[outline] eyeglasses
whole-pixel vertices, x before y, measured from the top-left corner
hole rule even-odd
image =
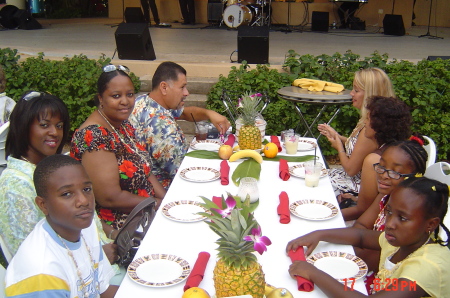
[[[389,177],[393,179],[397,180],[403,177],[413,177],[417,174],[416,173],[406,174],[402,174],[392,170],[388,170],[384,167],[379,164],[381,163],[376,163],[372,165],[376,173],[381,174],[387,172],[388,176]]]
[[[125,66],[121,65],[117,65],[117,66],[110,64],[103,67],[103,72],[111,72],[116,70],[120,70],[125,72],[128,73],[130,72],[129,68]]]
[[[39,97],[45,94],[44,92],[30,91],[30,92],[23,97],[23,98],[25,101],[29,101],[34,98]]]

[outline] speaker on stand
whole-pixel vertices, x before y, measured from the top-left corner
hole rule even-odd
[[[213,24],[219,24],[221,23],[225,4],[220,0],[208,0],[207,13],[208,11],[208,23]]]
[[[314,31],[328,32],[329,24],[329,12],[313,11],[312,14],[312,21],[311,30]]]
[[[126,23],[146,23],[144,19],[144,15],[141,9],[141,7],[127,7],[124,14]]]
[[[401,36],[405,35],[405,29],[402,17],[402,15],[386,14],[383,20],[383,24],[384,32],[385,35],[394,35]]]
[[[156,58],[150,34],[149,28],[147,23],[120,23],[116,31],[115,35],[117,50],[119,59],[138,60],[155,60]]]
[[[250,64],[267,64],[269,56],[269,26],[238,26],[238,62],[241,63],[244,59]]]

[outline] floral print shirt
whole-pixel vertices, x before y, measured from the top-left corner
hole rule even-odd
[[[164,108],[146,94],[137,97],[134,109],[129,119],[136,130],[135,134],[139,143],[144,146],[151,155],[153,167],[152,170],[154,174],[165,188],[168,188],[176,173],[188,149],[188,145],[183,132],[176,122],[176,119],[183,113],[183,108],[176,110],[169,110]]]
[[[9,156],[7,160],[7,167],[2,173],[0,177],[0,210],[3,210],[0,214],[0,233],[7,248],[12,255],[16,253],[20,245],[32,230],[38,221],[44,217],[44,215],[35,203],[36,192],[33,181],[33,174],[36,167],[34,164]]]
[[[99,125],[90,125],[82,129],[76,130],[72,138],[71,151],[71,156],[81,161],[84,153],[101,150],[111,151],[115,154],[118,164],[118,174],[120,178],[120,185],[121,189],[143,197],[155,196],[152,184],[148,179],[151,171],[151,162],[148,154],[143,147],[129,137],[134,138],[134,129],[128,121],[124,121],[118,132],[120,135],[110,131]],[[97,203],[97,212],[100,218],[110,224],[116,229],[121,228],[128,214],[112,209],[103,207]]]

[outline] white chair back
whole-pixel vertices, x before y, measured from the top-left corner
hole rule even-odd
[[[5,256],[7,262],[9,263],[12,259],[13,256],[9,250],[6,246],[4,241],[1,235],[0,236],[0,247],[2,251],[4,256]]]
[[[435,143],[431,138],[427,136],[423,136],[423,138],[429,143],[426,145],[424,145],[424,147],[428,154],[428,158],[426,164],[426,166],[427,168],[432,165],[436,162],[437,152],[436,146]]]
[[[6,139],[9,129],[9,122],[7,122],[1,126],[0,127],[0,166],[5,165],[6,165],[5,152],[5,147]]]
[[[5,280],[6,270],[1,264],[0,266],[0,298],[4,298],[6,296],[5,293]]]
[[[450,175],[448,175],[443,171],[446,170],[450,170],[450,164],[446,162],[439,162],[434,164],[427,168],[425,173],[424,176],[431,179],[434,179],[445,184],[450,185]],[[450,229],[450,216],[449,211],[448,211],[446,216],[445,217],[443,222],[446,227]],[[445,233],[441,228],[439,234],[442,239],[446,241],[447,237]],[[448,206],[448,210],[449,210],[450,210],[450,202],[449,200]]]

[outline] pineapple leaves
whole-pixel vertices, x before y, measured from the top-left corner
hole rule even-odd
[[[258,162],[253,159],[248,159],[239,164],[236,168],[232,175],[232,180],[237,187],[239,184],[240,179],[241,179],[245,177],[252,177],[256,179],[257,180],[259,180],[261,170],[261,166]]]

